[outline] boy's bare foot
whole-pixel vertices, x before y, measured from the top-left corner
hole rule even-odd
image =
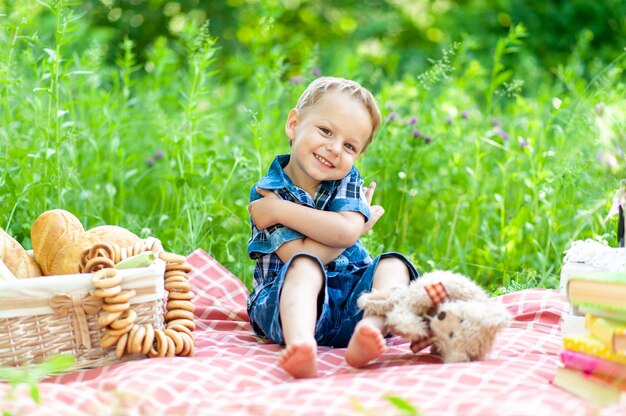
[[[353,367],[361,367],[367,364],[372,360],[380,356],[387,349],[385,340],[381,332],[375,327],[366,323],[360,323],[356,328],[347,348],[345,357],[348,364]]]
[[[279,358],[278,364],[295,378],[312,378],[317,377],[317,369],[316,344],[308,342],[299,342],[287,346]]]

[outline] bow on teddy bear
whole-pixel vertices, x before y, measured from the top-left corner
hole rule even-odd
[[[469,278],[463,275],[447,271],[435,271],[424,275],[410,283],[409,288],[397,288],[390,290],[367,293],[360,296],[358,305],[366,315],[380,316],[386,319],[387,328],[392,334],[401,336],[411,341],[411,350],[416,353],[431,344],[431,353],[440,355],[444,362],[457,362],[483,360],[491,350],[497,333],[509,324],[510,314],[500,305],[489,301],[487,293]]]

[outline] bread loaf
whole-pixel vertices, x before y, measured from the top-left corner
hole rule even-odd
[[[51,275],[52,263],[61,249],[65,246],[71,244],[80,235],[84,233],[84,229],[78,218],[69,212],[61,209],[56,209],[43,212],[34,222],[31,231],[31,239],[33,247],[34,256],[44,275]]]
[[[57,254],[51,265],[51,274],[71,274],[80,273],[79,268],[81,256],[84,250],[91,248],[94,244],[105,242],[111,244],[116,244],[122,247],[131,247],[143,240],[125,228],[111,225],[103,225],[91,229],[84,232],[69,244],[63,247]]]
[[[4,230],[0,229],[0,258],[15,277],[19,278],[34,277],[42,276],[42,272],[33,258],[20,244],[8,234]]]

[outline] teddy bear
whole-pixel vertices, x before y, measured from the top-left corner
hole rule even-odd
[[[509,313],[501,306],[490,301],[486,292],[468,277],[451,271],[432,271],[411,282],[408,288],[399,288],[362,294],[357,303],[366,315],[380,316],[386,319],[387,329],[393,334],[411,340],[411,350],[416,353],[430,345],[432,353],[440,356],[444,363],[483,360],[491,350],[498,332],[508,326],[510,319]]]

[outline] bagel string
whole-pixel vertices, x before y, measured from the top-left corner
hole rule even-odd
[[[93,273],[92,284],[95,288],[92,292],[96,297],[104,299],[103,309],[98,320],[99,325],[106,330],[100,342],[102,348],[114,347],[116,358],[121,359],[126,353],[141,354],[152,357],[194,356],[194,331],[196,327],[193,318],[194,306],[191,300],[194,295],[189,284],[187,275],[192,269],[184,256],[164,251],[158,239],[149,247],[145,244],[136,244],[131,247],[121,247],[115,244],[99,243],[83,251],[80,262],[82,273]],[[161,329],[148,324],[140,325],[136,323],[138,316],[130,307],[130,299],[137,293],[133,290],[121,290],[121,277],[114,265],[127,258],[144,252],[153,250],[166,264],[164,276],[167,276],[165,286],[168,296],[166,303],[165,328]]]

